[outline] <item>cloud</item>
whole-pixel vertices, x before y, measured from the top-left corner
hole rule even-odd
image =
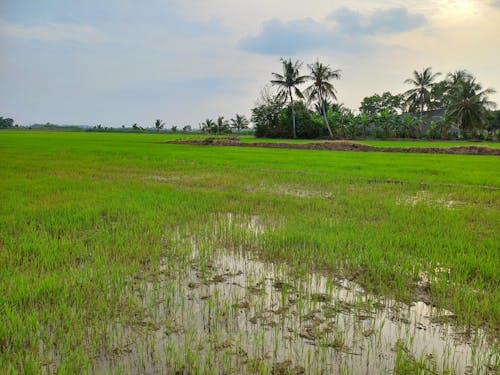
[[[407,8],[401,7],[382,10],[378,10],[370,14],[366,15],[348,8],[341,8],[332,13],[328,18],[334,21],[338,29],[343,32],[350,35],[366,35],[384,33],[398,33],[408,31],[422,26],[427,23],[425,16],[417,13],[410,13]]]
[[[239,44],[240,48],[246,51],[254,52],[265,55],[290,55],[305,51],[324,49],[332,50],[343,52],[361,51],[366,52],[372,48],[371,44],[361,39],[356,40],[347,35],[340,33],[334,28],[309,18],[293,20],[286,22],[281,21],[275,18],[263,24],[263,30],[257,36],[247,36],[241,39]]]
[[[412,30],[421,27],[427,23],[426,17],[421,14],[412,14],[405,8],[401,7],[399,8],[395,8],[384,10],[375,11],[371,16],[368,17],[368,31],[374,33],[398,33]]]
[[[108,38],[103,32],[89,25],[83,24],[67,24],[51,23],[27,26],[15,24],[0,20],[0,36],[4,36],[23,39],[42,41],[71,41],[83,43],[100,43],[105,42]]]
[[[383,10],[379,10],[366,15],[348,8],[341,8],[332,13],[325,21],[319,22],[310,18],[298,19],[284,22],[276,18],[264,23],[261,32],[254,36],[248,36],[241,38],[239,46],[244,50],[262,54],[281,55],[287,55],[308,50],[323,48],[335,48],[342,51],[350,51],[361,47],[366,48],[377,43],[372,40],[369,44],[365,37],[383,33],[400,33],[420,27],[426,23],[426,18],[420,14],[412,14],[406,8],[400,7]]]
[[[334,41],[335,38],[330,31],[323,25],[309,18],[294,20],[287,22],[283,22],[276,18],[264,23],[262,32],[256,36],[249,36],[245,37],[240,40],[240,47],[245,50],[256,52],[263,54],[271,54],[286,55],[293,54],[300,51],[317,48],[323,45],[327,45],[329,41]]]

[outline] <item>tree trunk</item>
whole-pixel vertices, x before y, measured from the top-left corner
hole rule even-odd
[[[424,105],[423,94],[421,91],[420,116],[420,120],[417,126],[417,138],[421,138],[422,129],[421,128],[423,121],[423,111]]]
[[[333,139],[333,135],[332,131],[328,122],[325,106],[325,104],[321,95],[320,93],[320,96],[319,96],[322,107],[324,120],[328,130],[331,138]]]
[[[289,88],[289,93],[291,102],[292,110],[292,115],[293,133],[293,138],[297,138],[296,131],[295,114],[295,112],[293,98],[291,90],[291,88]]]

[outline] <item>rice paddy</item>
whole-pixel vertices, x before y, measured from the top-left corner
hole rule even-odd
[[[141,373],[182,374],[254,373],[259,374],[381,373],[414,374],[457,373],[484,374],[500,372],[500,164],[497,156],[409,154],[196,146],[159,143],[174,136],[147,134],[13,132],[0,132],[0,290],[0,370],[7,374]]]

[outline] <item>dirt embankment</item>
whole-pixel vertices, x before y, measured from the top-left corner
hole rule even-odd
[[[206,138],[204,139],[188,139],[167,141],[166,143],[177,144],[203,145],[226,146],[255,147],[278,148],[297,149],[320,150],[348,151],[379,152],[425,153],[444,154],[463,154],[486,155],[500,155],[500,148],[495,148],[484,146],[462,146],[440,147],[377,147],[350,141],[325,141],[300,144],[281,142],[274,143],[264,142],[242,142],[238,140],[218,138]]]

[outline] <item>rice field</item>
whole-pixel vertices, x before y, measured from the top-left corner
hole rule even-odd
[[[160,143],[180,135],[34,132],[3,131],[0,137],[0,372],[7,374],[124,374],[147,373],[174,374],[322,374],[392,373],[399,374],[487,374],[500,372],[500,163],[497,156],[378,153],[176,145]]]

